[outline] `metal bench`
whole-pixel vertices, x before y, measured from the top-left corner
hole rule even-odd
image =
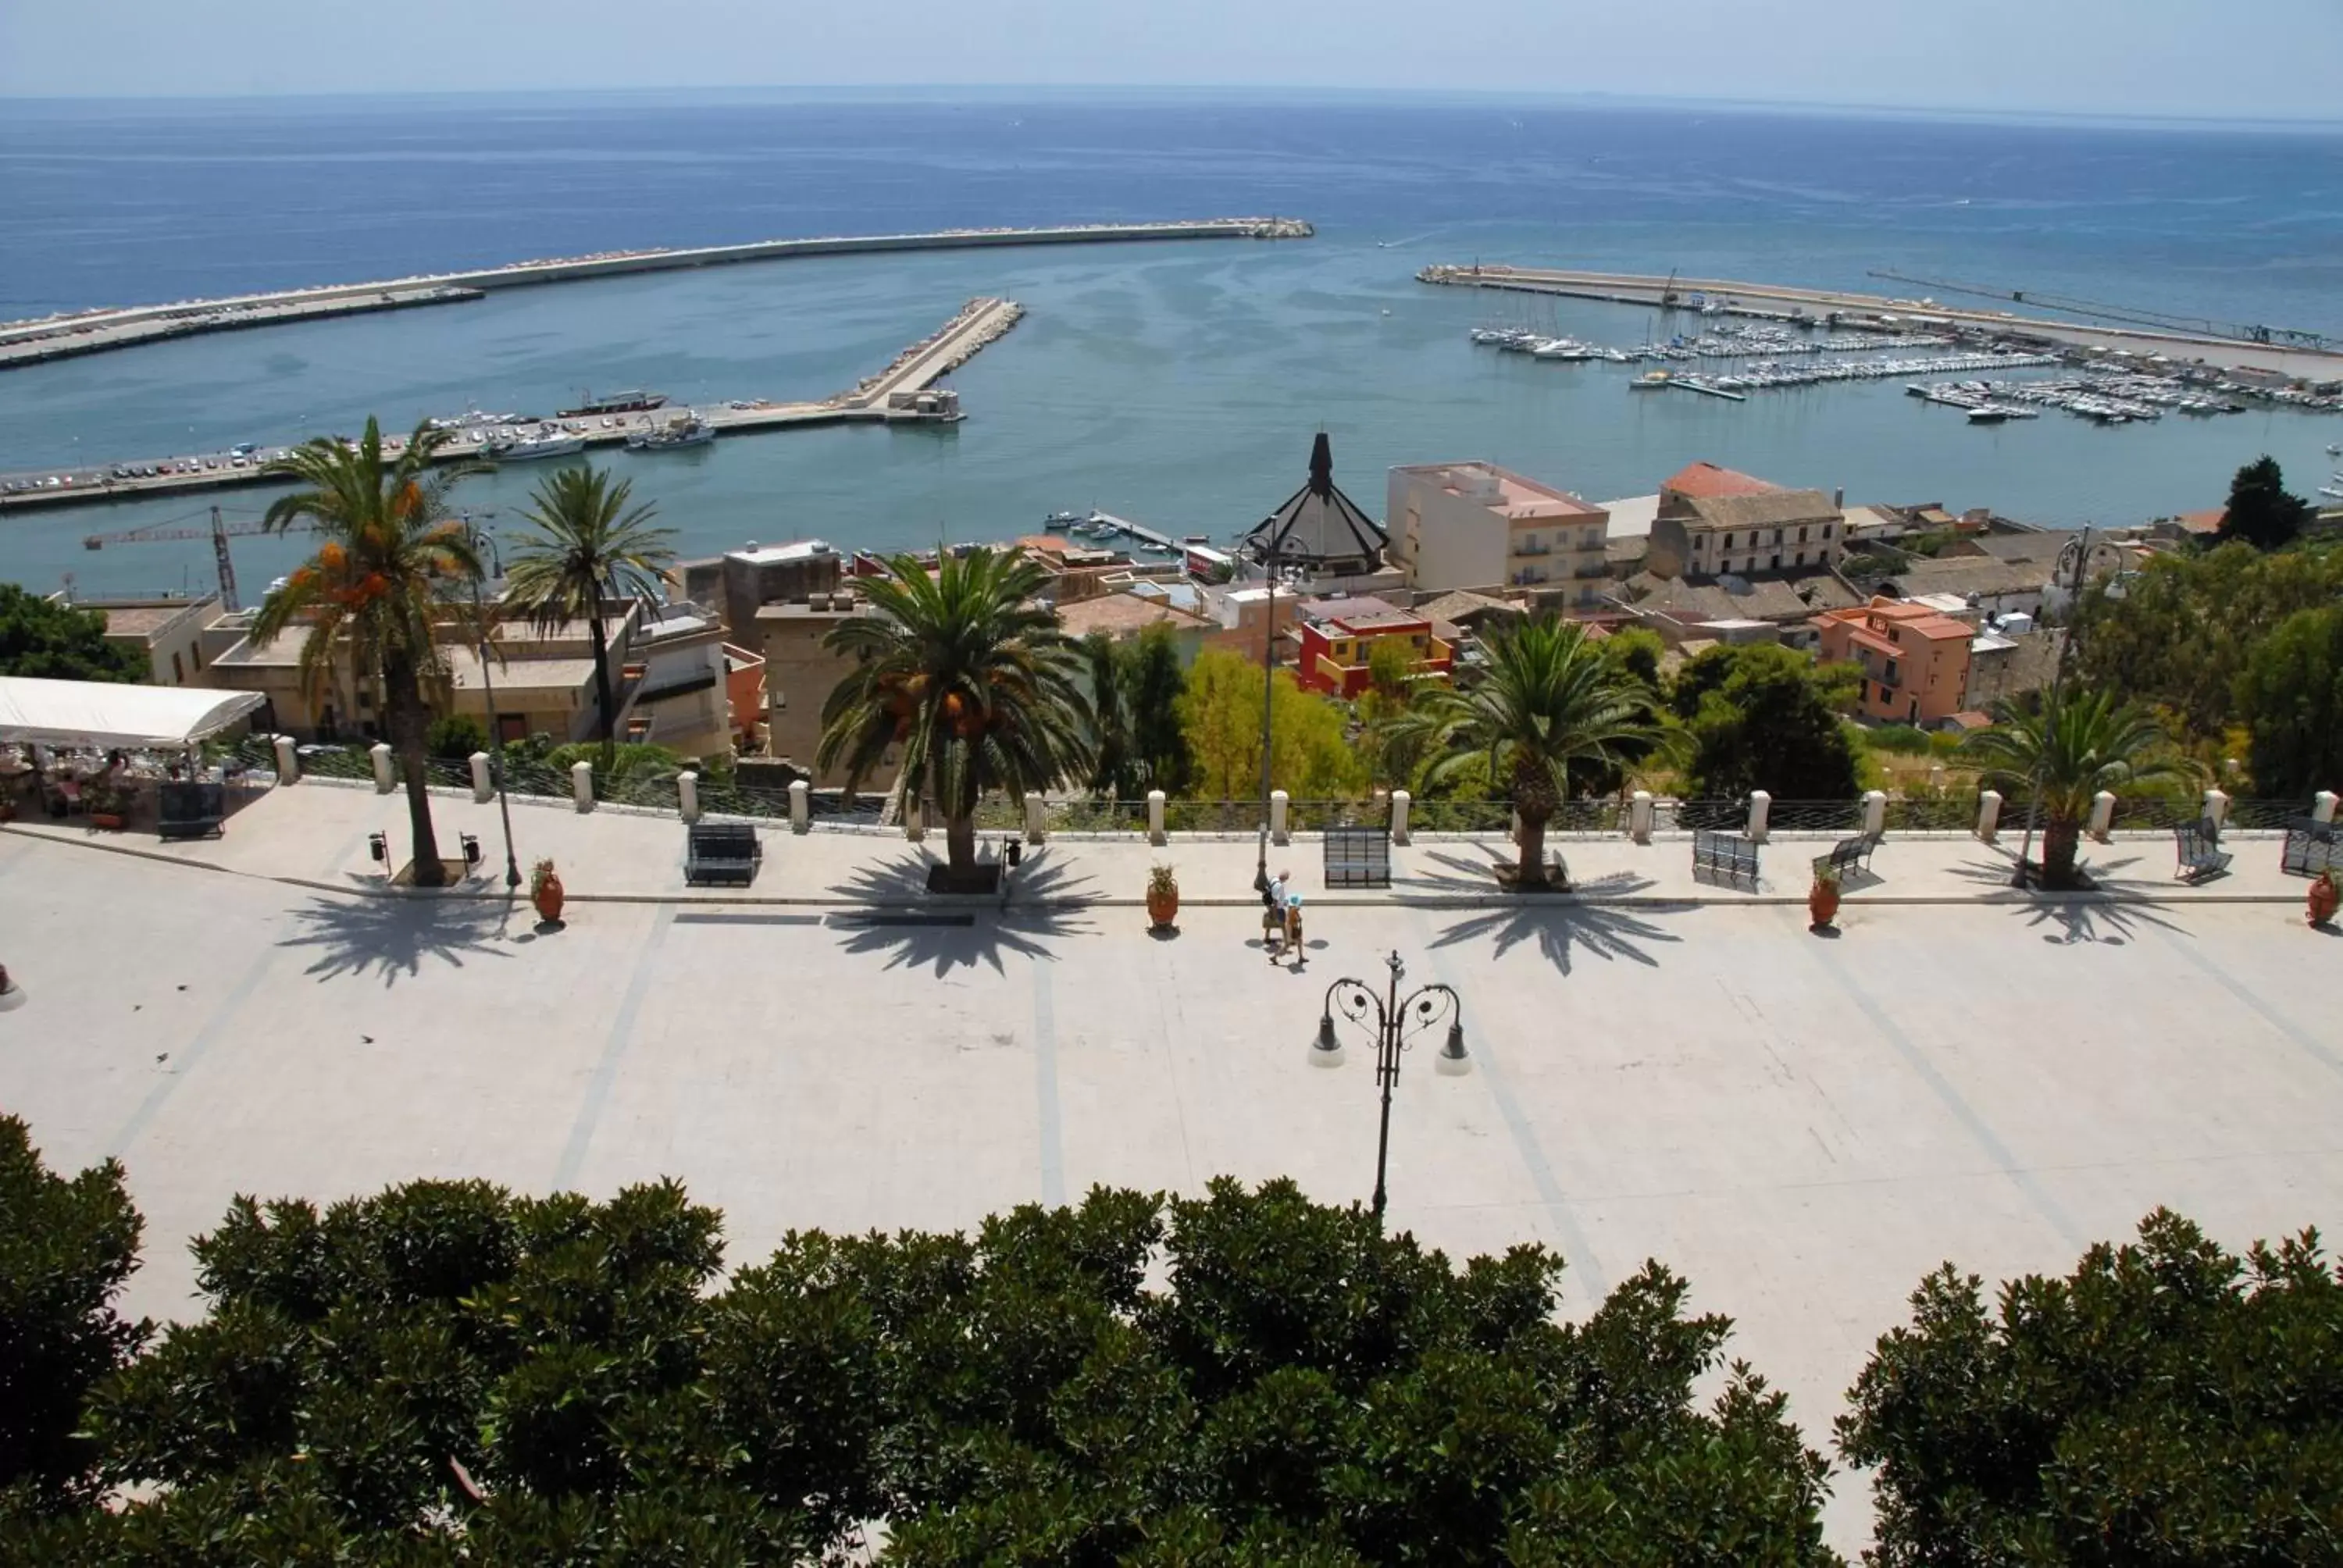
[[[2178,865],[2177,874],[2184,879],[2193,883],[2225,872],[2234,857],[2217,849],[2217,825],[2208,819],[2174,828]]]
[[[1389,887],[1391,871],[1388,829],[1382,827],[1329,827],[1323,831],[1325,885],[1329,888]]]
[[[1745,879],[1754,890],[1759,879],[1759,849],[1756,842],[1742,835],[1703,829],[1694,833],[1694,869],[1696,878],[1704,873],[1723,877],[1736,882]]]
[[[1835,877],[1858,868],[1868,873],[1870,857],[1879,842],[1874,835],[1865,834],[1840,840],[1825,855],[1814,858],[1813,867],[1817,875],[1826,872]]]
[[[170,839],[223,836],[226,810],[224,784],[213,782],[166,780],[158,788],[158,832],[160,839]]]
[[[686,877],[689,885],[727,881],[745,886],[752,882],[761,859],[761,847],[753,826],[743,824],[701,824],[691,825],[688,829]]]
[[[2281,869],[2285,874],[2315,877],[2332,871],[2343,871],[2343,853],[2338,853],[2338,826],[2305,816],[2288,819],[2282,850]]]

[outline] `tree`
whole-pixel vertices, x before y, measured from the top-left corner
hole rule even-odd
[[[986,791],[1001,789],[1021,804],[1025,793],[1085,776],[1091,764],[1089,705],[1078,687],[1079,654],[1051,612],[1033,601],[1047,581],[1041,566],[1015,553],[981,548],[944,557],[933,572],[908,555],[890,559],[884,576],[861,579],[870,612],[848,618],[825,636],[825,647],[858,661],[825,700],[818,767],[844,766],[850,793],[898,746],[907,791],[925,790],[946,823],[950,872],[964,878],[975,871],[975,809]]]
[[[1140,798],[1141,770],[1131,733],[1131,703],[1124,690],[1128,663],[1111,634],[1095,630],[1081,639],[1081,648],[1089,688],[1093,757],[1090,784],[1092,792],[1107,800],[1131,800]]]
[[[513,542],[505,597],[508,608],[545,632],[581,618],[587,624],[594,668],[604,766],[609,764],[618,713],[610,678],[603,606],[613,599],[657,602],[665,597],[661,573],[672,562],[671,530],[649,526],[657,509],[652,502],[630,507],[631,480],[610,484],[608,471],[585,465],[558,468],[537,487],[521,531]]]
[[[2019,800],[2034,796],[2045,819],[2042,863],[2045,886],[2067,890],[2083,884],[2075,864],[2082,826],[2099,790],[2191,780],[2194,766],[2173,752],[2163,729],[2144,709],[2118,702],[2113,693],[2068,689],[2054,706],[2047,699],[2021,707],[2004,699],[1994,709],[1995,725],[1968,736],[1961,753],[1980,767],[1982,785]]]
[[[468,713],[447,713],[433,719],[427,729],[427,749],[430,757],[437,759],[465,761],[476,753],[489,749],[489,739],[486,727],[478,717]]]
[[[1233,800],[1251,799],[1259,788],[1262,766],[1262,716],[1265,679],[1262,667],[1229,649],[1207,648],[1190,668],[1177,712],[1201,792],[1205,799]],[[1344,799],[1355,792],[1362,780],[1363,766],[1346,739],[1343,710],[1331,699],[1302,689],[1291,669],[1281,668],[1269,678],[1271,709],[1271,788],[1286,789],[1292,798],[1303,800]]]
[[[2300,610],[2285,619],[2253,648],[2237,688],[2236,707],[2249,733],[2248,765],[2256,791],[2267,796],[2303,799],[2324,789],[2343,788],[2343,607],[2331,604],[2322,608]]]
[[[0,676],[126,683],[145,682],[152,673],[136,651],[105,640],[106,617],[94,610],[76,609],[34,594],[13,583],[0,583]]]
[[[1775,644],[1706,649],[1680,670],[1670,700],[1688,723],[1690,794],[1704,800],[1738,800],[1761,789],[1780,800],[1852,800],[1858,789],[1857,760],[1832,700],[1833,688],[1808,657]]]
[[[2281,467],[2267,454],[2236,471],[2220,528],[2222,540],[2239,540],[2263,550],[2275,549],[2293,541],[2315,516],[2310,505],[2286,491]]]
[[[791,1232],[767,1261],[719,1282],[721,1219],[669,1182],[628,1188],[603,1204],[569,1193],[527,1199],[478,1181],[419,1181],[329,1207],[241,1199],[196,1249],[205,1315],[176,1325],[96,1393],[86,1416],[118,1503],[44,1521],[0,1515],[0,1556],[95,1565],[280,1562],[747,1563],[831,1561],[862,1520],[885,1524],[889,1562],[1358,1565],[1386,1563],[1832,1564],[1818,1523],[1825,1468],[1759,1378],[1718,1365],[1730,1322],[1684,1314],[1685,1283],[1649,1264],[1580,1323],[1557,1321],[1562,1259],[1535,1244],[1454,1265],[1363,1211],[1312,1204],[1287,1180],[1249,1190],[1223,1178],[1195,1200],[1098,1188],[1074,1204],[995,1213],[971,1234]]]
[[[1129,696],[1131,739],[1146,785],[1176,797],[1186,792],[1193,771],[1178,706],[1187,683],[1178,643],[1170,627],[1158,623],[1143,628],[1136,640],[1121,646],[1128,660],[1124,684]]]
[[[1467,758],[1485,757],[1489,779],[1502,785],[1519,819],[1517,883],[1524,887],[1541,886],[1547,877],[1543,849],[1545,825],[1562,803],[1575,795],[1591,774],[1624,766],[1631,749],[1645,744],[1656,734],[1647,692],[1639,681],[1609,660],[1579,625],[1543,614],[1493,635],[1486,642],[1487,666],[1469,689],[1426,690],[1394,729],[1435,759],[1425,770],[1433,780],[1463,768]]]
[[[2070,1277],[2010,1281],[1989,1311],[1978,1278],[1944,1265],[1912,1295],[1913,1322],[1881,1338],[1838,1422],[1839,1447],[1849,1462],[1875,1469],[1878,1568],[1981,1565],[2287,1563],[2333,1561],[2343,1496],[2343,1273],[2327,1265],[2313,1231],[2272,1249],[2258,1242],[2242,1261],[2214,1245],[2189,1221],[2159,1209],[2141,1222],[2137,1243],[2093,1246]]]
[[[1633,626],[1614,630],[1602,644],[1604,657],[1641,682],[1656,703],[1662,693],[1661,666],[1667,648],[1662,638],[1647,627]]]
[[[432,456],[450,437],[427,421],[419,423],[395,459],[386,460],[378,423],[369,417],[363,437],[354,446],[328,437],[314,439],[271,460],[266,471],[301,482],[306,487],[270,504],[263,526],[279,532],[306,518],[322,538],[314,555],[262,600],[250,631],[254,644],[265,647],[297,624],[306,628],[299,660],[301,675],[313,692],[328,681],[338,659],[347,657],[359,681],[380,681],[394,748],[404,773],[411,829],[415,886],[443,886],[446,871],[437,853],[427,794],[425,686],[442,687],[448,677],[438,634],[448,622],[466,622],[471,614],[468,597],[457,591],[478,583],[482,572],[469,528],[448,516],[447,498],[453,483],[485,467],[469,461],[432,469]]]
[[[15,1116],[0,1116],[0,1494],[17,1487],[25,1503],[39,1512],[92,1499],[96,1448],[78,1434],[84,1402],[91,1387],[126,1361],[146,1336],[147,1324],[121,1319],[112,1302],[136,1265],[142,1222],[125,1190],[123,1167],[112,1159],[69,1180],[48,1171],[31,1143],[26,1124]]]

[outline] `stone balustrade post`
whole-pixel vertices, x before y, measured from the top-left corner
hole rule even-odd
[[[1046,806],[1042,799],[1037,794],[1026,796],[1024,806],[1024,833],[1027,843],[1037,846],[1045,842],[1047,834]]]
[[[697,770],[686,769],[679,773],[677,779],[679,818],[685,824],[698,823],[702,815],[698,794],[699,776]]]
[[[926,834],[920,800],[915,796],[906,796],[901,816],[905,838],[911,842],[922,842]]]
[[[1990,843],[1996,840],[2003,802],[2003,796],[1996,790],[1986,789],[1980,792],[1976,834],[1980,840]]]
[[[397,787],[392,749],[387,742],[377,742],[369,748],[369,752],[375,781],[378,793],[388,794]]]
[[[1409,819],[1412,803],[1411,793],[1404,789],[1393,789],[1390,796],[1390,841],[1395,845],[1406,845],[1410,840]]]
[[[795,779],[789,786],[789,812],[791,832],[801,835],[809,832],[810,818],[809,783],[803,779]]]
[[[302,774],[297,747],[292,737],[279,734],[273,738],[272,746],[275,756],[278,785],[283,786],[298,782]]]
[[[1640,845],[1649,845],[1653,839],[1654,810],[1653,797],[1648,790],[1637,789],[1631,796],[1628,828],[1632,840]]]
[[[1159,846],[1166,843],[1166,793],[1161,789],[1151,789],[1146,797],[1148,825],[1148,836],[1151,843]]]
[[[590,760],[581,759],[573,764],[570,769],[574,804],[579,812],[590,811],[594,804],[593,769]]]
[[[2088,836],[2100,842],[2107,842],[2111,832],[2113,817],[2117,799],[2112,791],[2101,790],[2095,795],[2087,827]]]
[[[1769,792],[1763,790],[1753,790],[1748,798],[1748,811],[1745,836],[1755,842],[1765,842],[1768,839],[1770,810],[1772,798]]]
[[[2330,790],[2322,790],[2316,793],[2311,815],[2314,820],[2322,823],[2330,823],[2335,820],[2338,800],[2337,792]]]
[[[476,803],[484,803],[494,796],[495,787],[489,754],[484,751],[476,751],[470,755],[468,761],[472,789]]]
[[[2202,816],[2215,826],[2217,830],[2226,826],[2230,797],[2217,787],[2204,790],[2202,803]]]
[[[1272,842],[1282,846],[1290,843],[1288,825],[1289,793],[1283,789],[1272,790],[1270,799],[1270,836]]]
[[[1862,822],[1862,834],[1875,839],[1884,835],[1886,798],[1884,790],[1873,789],[1865,792]]]

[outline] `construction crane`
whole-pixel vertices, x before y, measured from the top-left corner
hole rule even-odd
[[[224,608],[232,611],[241,608],[227,538],[257,535],[269,531],[264,522],[256,518],[226,523],[216,506],[210,508],[207,527],[180,526],[192,513],[138,528],[84,537],[84,548],[96,552],[109,546],[210,539],[213,547],[220,596]],[[309,531],[317,526],[311,521],[297,519],[288,524],[286,531]]]

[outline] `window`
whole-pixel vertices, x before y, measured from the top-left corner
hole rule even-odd
[[[1795,553],[1794,560],[1794,566],[1802,568],[1805,563],[1805,553],[1802,550]]]
[[[1822,537],[1825,541],[1833,538],[1833,525],[1827,523],[1823,525]]]
[[[1735,541],[1735,535],[1729,532],[1723,537],[1722,543],[1722,548],[1729,550],[1733,548]]]
[[[182,683],[185,678],[181,655],[176,651],[171,655],[173,684]]]
[[[1781,554],[1777,550],[1770,557],[1769,569],[1777,569],[1781,567],[1782,559]]]
[[[1774,530],[1772,543],[1778,546],[1784,542],[1784,534],[1782,529],[1778,528]]]
[[[1808,528],[1803,526],[1799,528],[1797,538],[1800,543],[1807,542],[1808,536]]]

